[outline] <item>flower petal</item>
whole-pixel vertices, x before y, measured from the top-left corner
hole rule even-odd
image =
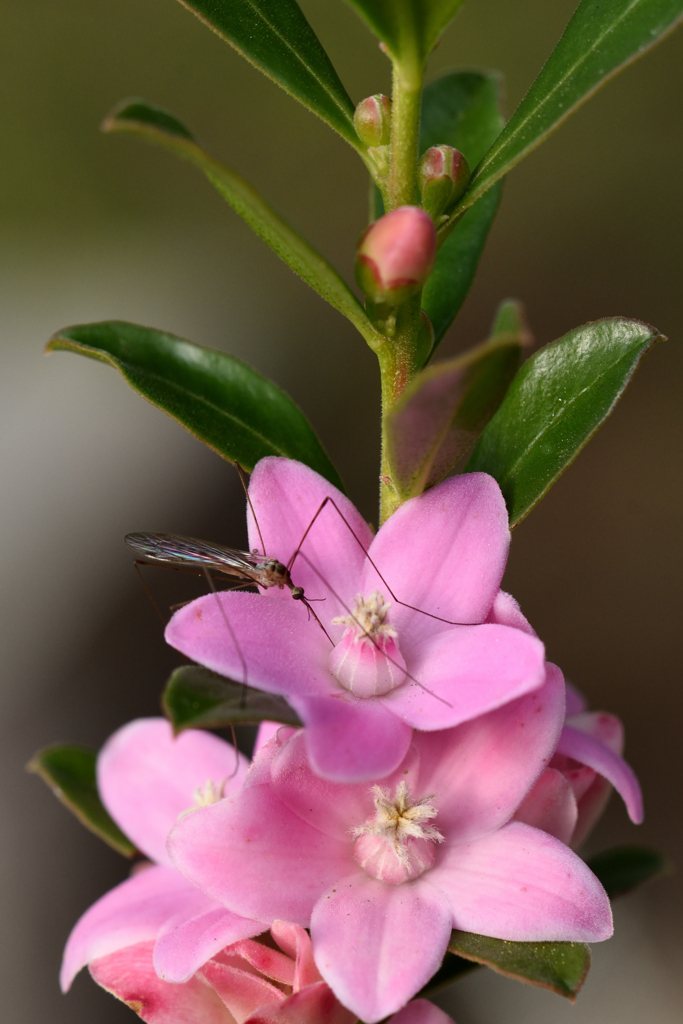
[[[451,1018],[442,1010],[426,999],[418,999],[412,1001],[395,1015],[391,1019],[387,1024],[454,1024]]]
[[[567,724],[563,729],[557,748],[557,752],[591,768],[609,781],[622,796],[630,818],[634,823],[639,824],[643,819],[643,808],[642,793],[636,775],[628,764],[605,744],[589,734]]]
[[[253,973],[230,964],[225,964],[218,961],[209,961],[199,972],[217,994],[236,1022],[242,1024],[263,1006],[272,1005],[285,999],[284,993],[266,980]]]
[[[257,464],[250,480],[249,495],[268,553],[286,564],[300,545],[307,529],[311,528],[291,570],[294,583],[303,587],[308,598],[324,598],[327,619],[342,614],[329,588],[336,591],[346,603],[358,590],[365,553],[372,540],[372,531],[348,498],[310,468],[296,461],[268,456]],[[248,509],[249,538],[250,548],[261,550],[262,544],[251,513]],[[321,512],[312,527],[311,522],[327,497],[332,499]],[[285,595],[274,588],[268,591],[268,597]],[[342,513],[348,524],[344,522],[337,509]]]
[[[419,795],[432,794],[439,813],[435,823],[449,841],[467,842],[500,827],[511,817],[535,781],[548,764],[556,745],[564,715],[564,691],[562,673],[554,666],[548,664],[546,684],[530,694],[450,730],[414,734],[414,744],[420,754]],[[447,844],[443,844],[437,855],[437,863],[442,851]]]
[[[445,953],[451,932],[451,914],[446,900],[424,880],[392,886],[370,879],[363,873],[356,873],[341,880],[317,901],[311,920],[311,934],[316,962],[322,975],[341,1002],[369,1024],[374,1024],[398,1009],[420,989],[437,970]]]
[[[591,736],[596,740],[605,745],[614,753],[621,756],[624,748],[624,731],[622,722],[618,717],[604,712],[590,712],[583,709],[579,712],[567,713],[566,725],[570,726]]]
[[[197,889],[196,903],[166,922],[160,930],[154,950],[154,966],[160,978],[175,983],[186,982],[204,964],[222,949],[239,941],[261,933],[266,929],[263,923],[241,917],[226,909]]]
[[[327,779],[339,782],[356,783],[380,778],[395,770],[404,758],[412,740],[412,728],[393,713],[380,698],[359,699],[339,692],[333,696],[307,697],[293,697],[291,702],[306,725],[305,733],[309,758],[314,771]]]
[[[261,1007],[248,1018],[247,1024],[324,1024],[356,1024],[357,1020],[356,1014],[343,1007],[325,982],[319,981],[279,1002]]]
[[[500,489],[492,477],[481,472],[451,478],[403,504],[381,528],[370,548],[370,555],[397,599],[421,611],[414,611],[397,603],[391,610],[391,623],[398,629],[400,646],[405,657],[412,643],[444,628],[444,624],[420,612],[427,612],[452,622],[465,624],[483,622],[492,607],[505,567],[509,544],[508,516]],[[363,574],[363,594],[378,589],[385,594],[387,588],[369,563]]]
[[[409,681],[383,698],[389,708],[411,726],[424,730],[437,730],[452,727],[496,708],[541,686],[545,678],[544,646],[538,639],[519,630],[502,625],[485,624],[471,627],[454,627],[436,634],[414,648],[409,664],[410,674],[430,692]]]
[[[209,594],[190,603],[175,613],[166,628],[165,639],[172,646],[199,663],[223,675],[271,693],[290,694],[325,694],[339,689],[326,667],[331,644],[314,618],[309,620],[306,607],[287,596],[287,601],[269,601],[260,594],[222,592]]]
[[[295,961],[295,970],[293,982],[293,987],[295,992],[304,987],[319,982],[321,978],[313,957],[311,940],[309,935],[301,926],[288,922],[279,920],[272,923],[271,930],[271,935],[283,951]]]
[[[332,839],[308,825],[290,811],[266,785],[249,787],[236,795],[183,817],[169,834],[168,847],[173,862],[190,880],[216,900],[242,916],[270,923],[278,918],[308,926],[312,907],[319,895],[339,877],[347,873],[352,862],[350,847]]]
[[[554,836],[562,842],[569,845],[572,839],[578,818],[577,802],[571,785],[562,773],[551,767],[544,771],[518,808],[514,818]]]
[[[67,941],[60,976],[62,990],[67,991],[77,973],[88,963],[125,947],[149,940],[154,940],[163,925],[187,906],[195,905],[196,889],[173,868],[162,866],[151,866],[140,871],[104,895],[83,914],[74,927]]]
[[[574,685],[567,681],[566,684],[566,700],[567,706],[566,713],[568,717],[573,716],[584,711],[587,706],[587,701],[583,695]]]
[[[449,844],[439,863],[430,873],[429,880],[449,897],[455,928],[512,941],[601,941],[612,935],[612,920],[609,900],[602,886],[584,862],[564,844],[546,833],[519,822],[512,822],[490,835],[471,843],[458,845]]]
[[[533,628],[521,611],[519,604],[513,596],[499,589],[486,621],[491,623],[509,626],[527,633],[532,636],[537,635]]]
[[[163,717],[135,720],[114,733],[101,750],[97,763],[98,788],[107,810],[136,846],[155,862],[170,865],[165,845],[167,835],[181,812],[193,806],[195,790],[210,781],[218,785],[225,781],[226,792],[240,788],[248,767],[247,759],[229,744],[215,735],[199,730],[188,730],[175,737],[171,726]]]
[[[90,972],[97,983],[120,999],[136,1012],[142,1020],[154,1024],[235,1024],[235,1020],[213,990],[196,977],[184,985],[175,985],[162,981],[157,977],[152,964],[152,942],[145,942],[125,948],[93,962],[90,966]]]

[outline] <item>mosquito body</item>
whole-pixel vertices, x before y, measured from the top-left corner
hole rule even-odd
[[[253,584],[264,589],[274,587],[290,589],[292,599],[305,601],[303,588],[294,586],[288,567],[276,559],[254,552],[245,552],[225,546],[173,534],[145,533],[132,533],[125,536],[124,541],[141,562],[192,572],[203,575],[210,571],[231,579]]]

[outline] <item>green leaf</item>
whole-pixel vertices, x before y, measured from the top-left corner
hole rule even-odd
[[[506,392],[520,365],[523,346],[530,342],[521,304],[512,299],[501,305],[494,324],[490,340],[450,360],[436,364],[417,374],[385,418],[384,436],[394,484],[403,500],[416,495],[446,477],[472,446],[505,397]]]
[[[658,851],[645,847],[627,845],[615,848],[596,855],[587,860],[587,864],[602,883],[611,899],[624,895],[667,870],[668,862]]]
[[[415,998],[428,998],[442,990],[461,977],[482,965],[447,952],[440,968],[436,973],[417,995]]]
[[[282,88],[325,121],[357,149],[361,148],[353,123],[354,106],[319,40],[295,0],[179,0],[182,4],[194,13],[209,27]]]
[[[683,15],[683,0],[586,0],[582,0],[555,49],[500,136],[477,168],[470,187],[457,208],[461,211],[472,205],[480,196],[538,145],[605,82],[628,64],[639,57],[677,25]]]
[[[168,333],[124,322],[111,321],[70,327],[59,332],[48,342],[47,351],[63,350],[72,351],[107,363],[117,369],[136,392],[167,413],[196,437],[230,462],[237,462],[250,473],[258,460],[268,455],[285,456],[305,463],[338,487],[342,486],[338,475],[305,416],[288,395],[239,359],[222,352],[196,345]]]
[[[130,858],[138,851],[113,821],[101,801],[96,785],[96,753],[78,746],[55,745],[38,752],[27,766],[27,770],[36,773],[44,780],[54,793],[76,816],[83,824],[121,854]]]
[[[224,678],[200,666],[185,666],[173,672],[166,686],[162,700],[163,711],[177,733],[187,728],[217,728],[233,725],[256,724],[266,720],[274,721],[297,727],[301,725],[299,718],[283,697],[268,694]]]
[[[421,133],[421,151],[440,144],[452,145],[464,154],[471,169],[477,165],[499,134],[504,124],[499,104],[500,77],[490,73],[463,71],[448,74],[428,85],[423,94]],[[435,267],[423,291],[422,305],[434,327],[436,347],[457,314],[472,284],[485,243],[500,202],[502,187],[501,183],[493,189],[459,220],[440,248]]]
[[[548,989],[566,997],[573,1003],[582,986],[590,966],[590,949],[584,942],[511,942],[460,931],[453,931],[448,950],[464,958],[489,967],[498,973],[535,986]]]
[[[512,527],[520,522],[543,496],[609,415],[632,376],[642,356],[656,341],[664,339],[655,329],[638,321],[614,317],[586,324],[543,348],[524,364],[509,389],[501,406],[482,434],[465,468],[466,472],[482,471],[492,474],[504,493]]]
[[[123,100],[105,119],[101,128],[107,132],[125,132],[139,135],[170,150],[199,168],[233,209],[278,256],[322,297],[350,320],[372,347],[385,340],[373,327],[361,305],[341,277],[315,248],[311,245],[267,203],[249,183],[230,167],[216,160],[202,148],[187,128],[172,115],[160,108],[138,99]]]
[[[438,40],[444,30],[462,5],[465,0],[348,0],[363,19],[388,48],[393,57],[400,60],[416,60],[422,63]]]

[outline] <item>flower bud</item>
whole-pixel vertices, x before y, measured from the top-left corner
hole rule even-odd
[[[354,125],[360,139],[366,147],[376,147],[388,145],[390,140],[391,106],[391,100],[383,94],[376,94],[363,100],[357,105],[354,115]]]
[[[432,269],[436,254],[436,233],[432,219],[425,211],[413,206],[405,206],[392,211],[373,223],[361,238],[357,254],[355,272],[358,285],[373,304],[396,306],[421,289]]]
[[[466,189],[470,179],[470,171],[466,160],[462,153],[450,146],[442,145],[427,150],[420,161],[419,170],[419,181],[424,208],[435,220],[451,211]]]

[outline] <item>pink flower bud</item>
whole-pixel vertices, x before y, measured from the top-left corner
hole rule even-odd
[[[462,153],[450,146],[442,145],[427,150],[422,157],[419,168],[419,179],[424,209],[435,219],[450,212],[466,189],[470,179],[470,171],[466,160]]]
[[[375,304],[398,305],[422,288],[432,269],[436,254],[436,233],[432,219],[423,209],[411,206],[403,206],[387,214],[372,224],[360,239],[355,270],[357,283],[367,297]]]
[[[390,138],[391,110],[391,100],[383,94],[376,94],[363,100],[357,105],[354,115],[354,123],[358,136],[366,147],[377,147],[389,144]]]

